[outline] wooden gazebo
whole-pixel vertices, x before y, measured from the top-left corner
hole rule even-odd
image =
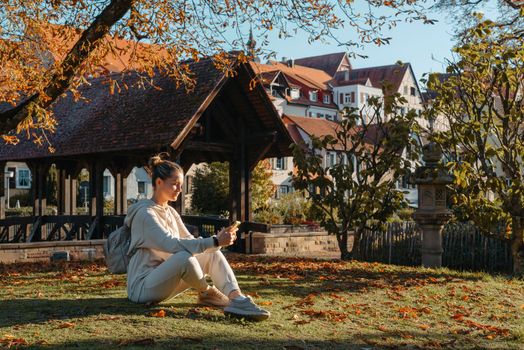
[[[251,84],[256,75],[249,64],[239,64],[234,77],[227,76],[215,68],[211,60],[190,63],[196,79],[195,89],[189,93],[183,88],[178,88],[170,78],[160,76],[154,79],[155,87],[133,88],[110,95],[105,78],[95,79],[82,87],[82,93],[90,102],[75,101],[69,93],[54,104],[53,111],[59,123],[56,132],[50,135],[50,141],[56,149],[56,153],[49,153],[46,147],[39,147],[30,140],[23,140],[16,146],[5,145],[0,148],[0,163],[4,169],[7,161],[22,161],[27,163],[32,173],[33,217],[5,217],[4,176],[0,177],[0,242],[25,242],[61,239],[86,239],[103,238],[116,226],[120,225],[127,210],[126,179],[134,167],[144,166],[151,155],[165,150],[187,171],[192,164],[201,162],[228,161],[230,168],[230,219],[246,222],[241,231],[255,230],[263,225],[251,223],[250,196],[251,172],[259,160],[270,157],[290,156],[289,145],[293,142],[286,128],[261,84]],[[84,167],[90,172],[89,215],[76,215],[76,191],[78,175]],[[46,199],[44,189],[48,171],[54,163],[58,172],[58,186],[57,190],[58,210],[57,215],[45,215]],[[107,167],[115,179],[114,215],[103,216],[103,172]],[[137,75],[131,74],[125,78],[127,86],[132,86],[138,79]],[[183,204],[181,195],[176,206],[180,213]]]

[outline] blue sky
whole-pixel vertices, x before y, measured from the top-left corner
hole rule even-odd
[[[351,60],[353,68],[358,68],[393,64],[399,60],[411,63],[418,80],[426,72],[440,72],[445,70],[445,58],[451,58],[451,49],[454,44],[453,37],[453,23],[445,13],[432,12],[428,14],[429,18],[439,20],[433,25],[418,22],[407,23],[403,22],[388,32],[384,32],[385,36],[392,38],[390,44],[378,46],[371,44],[367,44],[364,49],[354,48],[356,53],[367,55],[366,59],[356,57]],[[347,51],[346,48],[337,46],[336,43],[330,44],[314,43],[308,45],[305,34],[299,34],[295,37],[283,40],[279,39],[276,35],[270,38],[269,48],[276,52],[279,60],[283,57],[296,58],[319,55],[336,52]],[[348,31],[348,35],[355,36],[354,32]]]

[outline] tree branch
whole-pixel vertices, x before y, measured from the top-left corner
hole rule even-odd
[[[110,28],[124,16],[128,12],[134,0],[112,0],[110,4],[98,15],[92,23],[82,34],[80,38],[69,52],[61,64],[58,70],[54,72],[42,94],[35,94],[17,106],[9,110],[0,113],[0,132],[5,134],[14,129],[21,121],[27,117],[31,104],[41,108],[47,108],[62,94],[66,91],[75,77],[82,72],[82,66],[89,56],[89,54],[97,48],[102,38],[109,33]]]

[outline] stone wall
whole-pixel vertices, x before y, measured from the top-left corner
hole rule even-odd
[[[69,251],[70,260],[91,260],[103,258],[103,245],[104,239],[99,240],[81,241],[59,241],[45,242],[23,243],[16,243],[0,244],[0,263],[8,264],[12,263],[27,262],[50,261],[53,253],[56,252]]]
[[[323,253],[327,252],[338,253],[339,251],[337,239],[334,235],[328,235],[327,231],[320,229],[315,229],[310,227],[276,226],[271,226],[271,233],[267,233],[253,232],[250,237],[246,234],[246,252],[257,254],[293,254],[316,253]],[[351,239],[348,239],[348,249],[351,249]]]

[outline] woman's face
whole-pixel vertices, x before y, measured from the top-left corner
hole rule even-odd
[[[157,178],[156,181],[156,191],[159,191],[163,196],[165,198],[170,201],[176,201],[179,195],[182,191],[184,178],[182,173],[174,173],[172,176],[164,180]]]

